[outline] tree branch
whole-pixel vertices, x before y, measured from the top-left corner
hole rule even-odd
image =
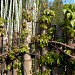
[[[63,50],[56,46],[52,45],[53,47],[65,54],[70,57],[75,59],[75,56],[65,53]]]
[[[49,41],[49,43],[52,43],[57,44],[63,46],[64,46],[73,50],[75,50],[75,46],[71,46],[60,42],[54,41]]]

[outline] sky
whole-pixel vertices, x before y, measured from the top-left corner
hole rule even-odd
[[[75,2],[75,0],[62,0],[64,4],[69,4],[70,2],[70,4]],[[49,2],[53,2],[55,0],[49,0]]]

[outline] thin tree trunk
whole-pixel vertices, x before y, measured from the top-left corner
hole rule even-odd
[[[32,75],[32,60],[30,56],[31,55],[25,54],[24,57],[24,75]]]
[[[0,54],[2,51],[1,52],[2,49],[2,37],[0,35]]]
[[[45,55],[48,51],[47,47],[43,47],[45,48],[42,48],[42,56],[46,56]],[[42,69],[42,71],[44,74],[47,69],[47,66],[43,66]],[[46,34],[48,32],[46,30],[42,30],[42,34]]]
[[[23,63],[24,69],[24,75],[32,75],[32,60],[30,55],[28,54],[24,54],[24,65]],[[26,22],[26,26],[28,27],[26,27],[30,32],[25,40],[25,44],[30,50],[29,44],[31,41],[32,28],[32,22]]]
[[[14,37],[13,42],[13,47],[17,47],[18,45],[18,35],[19,37],[18,32],[14,32],[14,36],[13,39]],[[13,75],[17,75],[18,68],[14,69],[16,68],[13,68]],[[13,60],[13,65],[17,63],[18,62],[17,58],[16,60]]]
[[[37,74],[39,73],[41,69],[40,68],[40,49],[37,45],[37,42],[35,45],[35,75],[39,75]]]
[[[44,47],[42,50],[42,56],[46,56],[45,55],[48,51],[47,47]],[[47,69],[47,66],[43,66],[42,69],[43,74]]]
[[[5,73],[6,67],[6,62],[5,60],[5,65],[3,73],[3,75],[6,75],[6,71]]]

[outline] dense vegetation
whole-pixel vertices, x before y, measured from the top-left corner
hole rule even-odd
[[[27,46],[25,42],[25,41],[28,36],[30,32],[27,28],[27,22],[33,22],[33,16],[31,12],[33,9],[33,8],[26,10],[23,9],[22,14],[23,20],[25,20],[26,21],[22,23],[21,28],[21,33],[20,31],[19,35],[13,34],[14,39],[12,39],[13,41],[12,51],[11,49],[8,53],[7,59],[11,61],[18,60],[16,63],[11,66],[10,65],[10,64],[7,66],[6,71],[10,70],[12,68],[18,68],[18,72],[17,70],[18,75],[22,75],[23,73],[23,65],[22,60],[23,62],[23,56],[24,54],[28,54],[32,57],[33,54],[35,53],[32,59],[36,57],[37,60],[40,60],[35,62],[38,63],[39,63],[39,72],[36,74],[41,75],[48,75],[52,74],[52,69],[53,71],[55,67],[58,68],[62,67],[61,68],[62,70],[61,75],[67,75],[65,74],[72,75],[70,74],[74,75],[75,71],[75,53],[71,46],[68,45],[74,44],[72,46],[74,45],[75,41],[75,5],[73,4],[67,4],[63,5],[62,2],[62,0],[55,0],[50,8],[48,8],[48,4],[46,0],[46,2],[42,2],[38,5],[41,7],[38,7],[39,11],[38,10],[38,15],[36,23],[38,28],[38,32],[35,36],[31,35],[32,36],[31,41],[31,43]],[[8,22],[2,18],[0,18],[0,33],[3,37],[5,32],[3,29],[3,28],[2,24]],[[20,40],[19,45],[19,46],[15,43],[19,40],[17,40],[18,36]],[[6,46],[10,46],[10,45],[9,41],[6,45]],[[30,53],[29,49],[30,51],[29,47],[31,47],[32,51],[31,53]],[[32,74],[34,75],[35,73],[33,70]],[[39,49],[39,52],[35,50]],[[1,60],[4,58],[2,57],[0,59]],[[38,55],[39,53],[40,51],[40,55]],[[42,69],[45,68],[45,70]],[[36,54],[35,52],[37,52]],[[33,61],[34,63],[34,60]]]
[[[74,5],[68,4],[64,5],[63,6],[63,10],[62,8],[58,9],[60,8],[55,8],[55,11],[51,10],[52,8],[51,6],[51,9],[46,9],[44,10],[42,15],[39,21],[39,25],[40,23],[39,27],[43,33],[37,36],[36,40],[35,41],[37,40],[39,43],[39,46],[43,48],[42,49],[50,44],[48,44],[50,40],[51,41],[52,41],[54,40],[60,42],[62,42],[68,44],[74,43],[75,37],[74,39],[75,35],[75,17],[74,13],[75,13]],[[71,73],[70,70],[73,70],[73,72],[75,68],[74,64],[75,66],[75,59],[70,57],[70,56],[67,55],[73,55],[74,57],[74,52],[70,50],[72,49],[70,49],[66,48],[66,45],[64,49],[64,47],[61,47],[61,50],[63,50],[63,53],[55,50],[54,48],[50,50],[48,50],[50,51],[46,53],[45,56],[42,56],[41,61],[41,66],[45,66],[44,65],[47,67],[48,65],[48,67],[44,74],[41,75],[49,75],[51,71],[53,65],[54,67],[55,65],[63,67],[64,70],[61,72],[61,75],[64,75],[65,73],[65,67],[68,67],[66,68],[67,70],[67,74],[69,75],[69,73],[72,74],[74,74],[74,72]],[[56,36],[57,26],[58,27],[60,28],[58,32],[57,33],[60,34]],[[62,34],[64,36],[59,36]],[[55,25],[52,25],[53,24]],[[37,39],[38,37],[38,40]]]

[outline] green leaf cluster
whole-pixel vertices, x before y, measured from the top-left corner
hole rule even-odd
[[[48,25],[50,25],[52,16],[56,15],[53,13],[55,12],[49,9],[45,9],[43,12],[42,16],[40,17],[39,22],[39,24],[40,22],[39,27],[44,30],[48,29]]]
[[[22,60],[22,56],[20,56],[17,58],[18,59],[13,61],[14,64],[10,65],[12,64],[8,64],[6,68],[6,71],[8,71],[12,69],[12,68],[17,69],[18,69],[17,72],[18,75],[22,75],[22,61],[21,63]],[[17,62],[14,63],[14,61],[17,61]]]
[[[26,28],[26,23],[25,21],[22,25],[22,28]]]
[[[0,34],[4,35],[5,33],[5,31],[3,29],[4,23],[8,22],[7,21],[1,17],[0,18]]]
[[[48,38],[50,37],[45,34],[43,34],[38,37],[39,46],[43,48],[44,46],[48,46],[48,42],[50,38]]]
[[[41,65],[49,65],[58,64],[59,65],[60,64],[59,55],[58,53],[54,53],[52,50],[51,52],[49,52],[44,56],[42,56],[41,63]]]
[[[33,17],[31,13],[31,10],[26,10],[24,11],[23,9],[23,15],[25,19],[29,22],[31,22],[33,19]]]
[[[14,60],[18,57],[19,57],[20,54],[23,53],[21,54],[28,52],[28,47],[24,45],[23,45],[19,48],[17,48],[17,47],[12,50],[8,53],[8,58],[9,56],[10,60]]]
[[[39,72],[38,75],[50,75],[51,74],[51,70],[49,69],[48,69],[43,73]]]
[[[22,40],[26,40],[25,39],[27,36],[29,32],[29,30],[25,28],[21,30],[21,36]]]
[[[71,55],[71,50],[64,50],[65,53]]]
[[[22,53],[26,53],[25,52],[27,53],[28,51],[28,47],[23,44],[20,49],[21,54]]]
[[[73,58],[70,59],[67,55],[66,55],[62,53],[59,54],[53,51],[49,51],[51,52],[47,52],[47,53],[44,57],[43,55],[41,59],[40,62],[41,60],[40,65],[43,66],[50,66],[54,65],[61,66],[65,66],[65,65],[69,68],[73,70],[75,70],[75,59]],[[67,54],[71,54],[71,51],[69,50],[65,50],[65,53]]]
[[[48,24],[52,23],[51,22],[51,20],[52,16],[56,15],[53,13],[55,12],[49,9],[45,9],[42,16],[40,20],[43,22],[47,23]]]
[[[66,4],[65,6],[64,4],[63,10],[64,14],[64,18],[65,22],[64,21],[65,26],[63,26],[64,34],[66,29],[67,33],[68,31],[69,36],[74,38],[75,36],[75,7],[74,9],[75,6],[72,4]]]

